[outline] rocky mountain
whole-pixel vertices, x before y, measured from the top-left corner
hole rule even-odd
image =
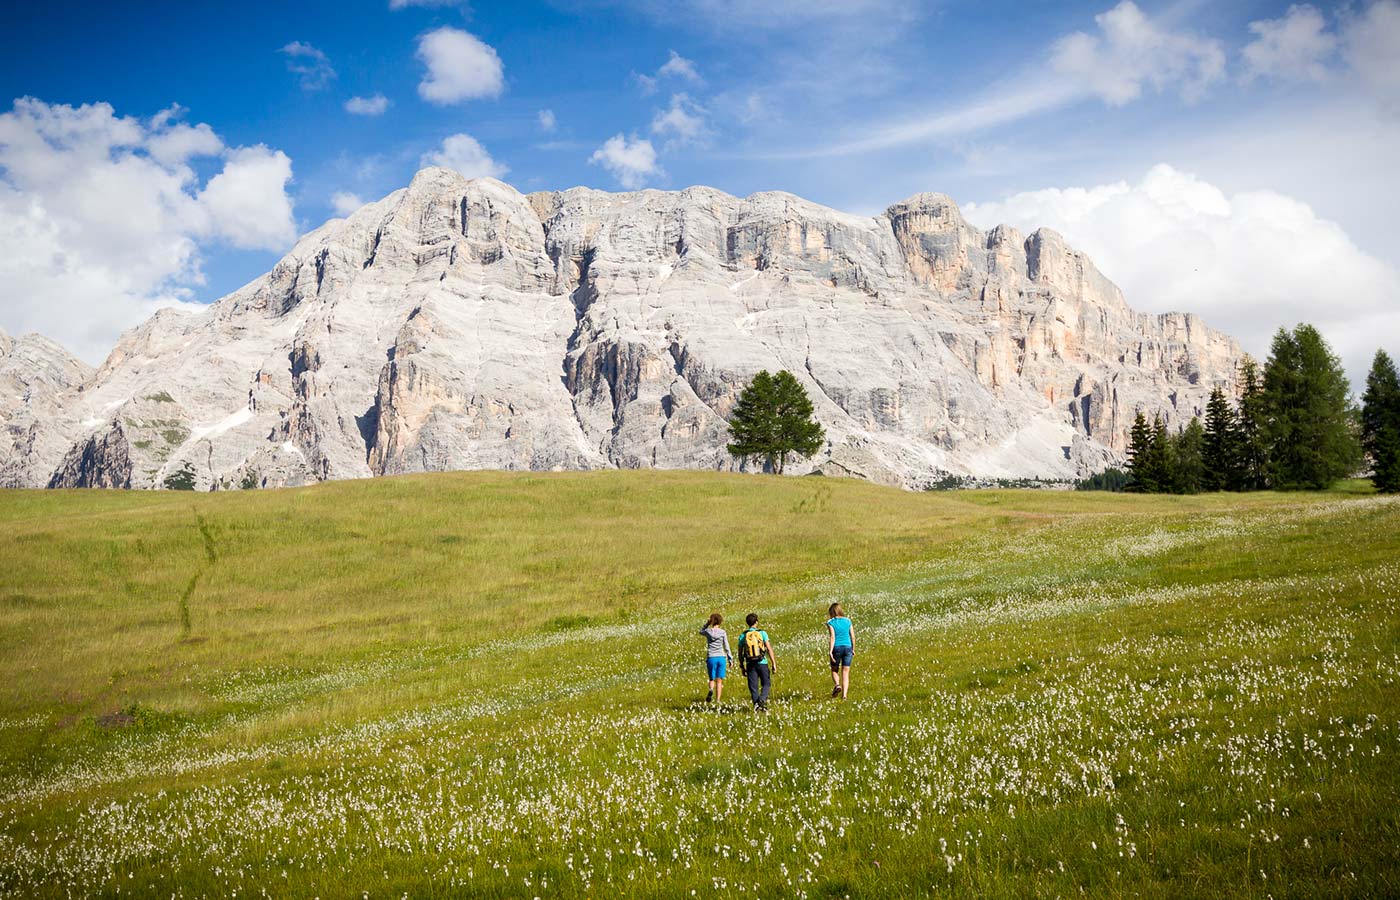
[[[727,413],[757,370],[789,368],[806,385],[829,443],[814,459],[791,470],[853,475],[917,488],[946,474],[1067,477],[1119,460],[1135,410],[1162,411],[1174,425],[1200,412],[1213,385],[1233,386],[1240,347],[1192,314],[1137,314],[1092,263],[1048,229],[1024,236],[1003,225],[985,233],[967,223],[949,197],[921,193],[872,218],[845,214],[779,192],[736,198],[708,188],[612,193],[583,189],[522,195],[506,184],[428,167],[406,188],[307,234],[269,273],[196,314],[165,310],[126,334],[95,373],[40,337],[4,342],[1,413],[8,440],[0,480],[10,485],[232,488],[447,469],[735,468],[725,450]]]

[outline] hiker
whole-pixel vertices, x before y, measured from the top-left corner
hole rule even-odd
[[[747,679],[755,710],[766,711],[771,687],[771,675],[776,672],[776,663],[767,632],[757,628],[759,616],[755,613],[749,613],[746,618],[747,627],[740,637],[739,646],[739,664]]]
[[[721,700],[728,661],[733,659],[727,634],[721,626],[724,616],[716,612],[711,614],[699,633],[707,639],[707,669],[709,681],[709,691],[706,698],[706,702]]]
[[[834,685],[831,696],[845,699],[849,691],[850,669],[853,659],[854,650],[853,641],[853,626],[840,603],[833,603],[829,608],[829,620],[825,623],[828,633],[830,662]]]

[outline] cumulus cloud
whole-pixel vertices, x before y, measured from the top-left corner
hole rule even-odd
[[[1249,29],[1256,37],[1240,51],[1246,66],[1246,80],[1261,76],[1269,76],[1295,80],[1324,80],[1328,74],[1326,61],[1336,49],[1338,38],[1328,30],[1324,17],[1316,8],[1309,5],[1296,5],[1290,7],[1283,18],[1250,22]]]
[[[383,114],[388,108],[391,102],[382,94],[377,93],[369,97],[355,96],[345,102],[344,107],[351,114],[366,116],[377,116]]]
[[[1051,64],[1056,72],[1095,94],[1111,105],[1121,105],[1140,97],[1145,84],[1159,91],[1176,84],[1184,98],[1196,99],[1206,87],[1224,76],[1225,54],[1219,42],[1183,32],[1172,32],[1153,22],[1130,0],[1124,0],[1115,7],[1094,17],[1099,33],[1075,32],[1058,40],[1052,49]]]
[[[471,99],[499,96],[504,88],[503,65],[495,50],[475,36],[463,30],[445,26],[424,34],[419,40],[417,56],[427,70],[418,87],[419,95],[428,102],[445,105]]]
[[[663,174],[658,164],[656,151],[649,140],[634,137],[629,138],[620,133],[608,140],[591,155],[589,163],[601,165],[611,173],[623,187],[630,189],[640,188],[651,178]]]
[[[537,118],[541,131],[548,133],[555,131],[557,124],[555,113],[550,109],[544,109],[537,112]]]
[[[291,202],[284,189],[292,174],[290,158],[280,150],[272,150],[262,145],[231,150],[221,172],[211,178],[197,197],[211,220],[211,227],[237,248],[279,251],[292,242],[296,235]]]
[[[360,196],[350,192],[340,191],[334,193],[331,197],[331,205],[338,216],[348,216],[363,206],[364,202]]]
[[[652,120],[651,127],[652,133],[669,139],[670,144],[681,145],[694,142],[700,139],[706,132],[705,110],[685,93],[673,94],[669,109],[658,111]]]
[[[160,306],[186,304],[202,280],[201,250],[213,244],[282,249],[296,237],[291,201],[284,190],[292,168],[286,155],[262,146],[227,149],[209,126],[180,124],[178,107],[164,111],[147,122],[117,114],[109,104],[59,105],[25,97],[0,116],[0,246],[0,326],[13,333],[36,330],[52,336],[89,361],[100,361],[122,330],[136,324]],[[189,159],[223,155],[222,169],[202,186]]]
[[[1123,289],[1128,302],[1137,309],[1154,312],[1177,310],[1201,313],[1208,323],[1237,336],[1246,349],[1263,359],[1275,329],[1306,321],[1318,326],[1343,358],[1354,380],[1363,374],[1376,347],[1400,344],[1400,271],[1361,250],[1338,224],[1319,218],[1306,203],[1274,191],[1249,191],[1228,195],[1210,183],[1166,165],[1156,165],[1137,183],[1118,182],[1090,187],[1055,188],[1016,194],[1002,201],[966,206],[967,217],[985,229],[1004,221],[1028,232],[1044,225],[1059,231]]]
[[[507,166],[496,161],[476,139],[465,133],[458,133],[444,139],[440,148],[421,157],[420,164],[425,166],[435,165],[453,169],[468,178],[488,177],[501,178],[509,171]]]
[[[300,85],[304,90],[313,91],[324,89],[337,75],[328,58],[323,52],[312,45],[301,41],[293,41],[280,48],[279,52],[285,56],[288,71],[298,75]]]

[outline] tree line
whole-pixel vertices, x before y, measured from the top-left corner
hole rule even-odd
[[[1150,422],[1140,410],[1130,432],[1128,471],[1084,487],[1156,493],[1195,493],[1205,491],[1320,490],[1358,471],[1363,462],[1369,462],[1376,489],[1386,492],[1400,491],[1400,382],[1393,362],[1383,349],[1377,352],[1359,410],[1353,402],[1341,362],[1315,327],[1303,323],[1291,331],[1281,328],[1274,337],[1263,368],[1247,356],[1241,367],[1239,395],[1233,402],[1218,385],[1211,393],[1202,423],[1196,416],[1180,431],[1170,435],[1160,413]]]

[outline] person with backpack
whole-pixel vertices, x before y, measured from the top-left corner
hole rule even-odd
[[[846,699],[849,689],[850,669],[854,654],[852,621],[846,616],[841,603],[833,603],[829,608],[829,620],[825,623],[828,634],[829,654],[834,685],[831,696]]]
[[[739,646],[739,663],[742,671],[746,676],[751,696],[756,710],[765,712],[771,688],[771,677],[776,671],[776,664],[768,634],[757,627],[759,616],[755,613],[749,613],[746,618],[747,627],[740,637]]]
[[[721,702],[728,661],[733,659],[726,631],[721,626],[724,616],[717,612],[711,614],[699,633],[707,639],[707,670],[709,681],[709,690],[705,701]]]

